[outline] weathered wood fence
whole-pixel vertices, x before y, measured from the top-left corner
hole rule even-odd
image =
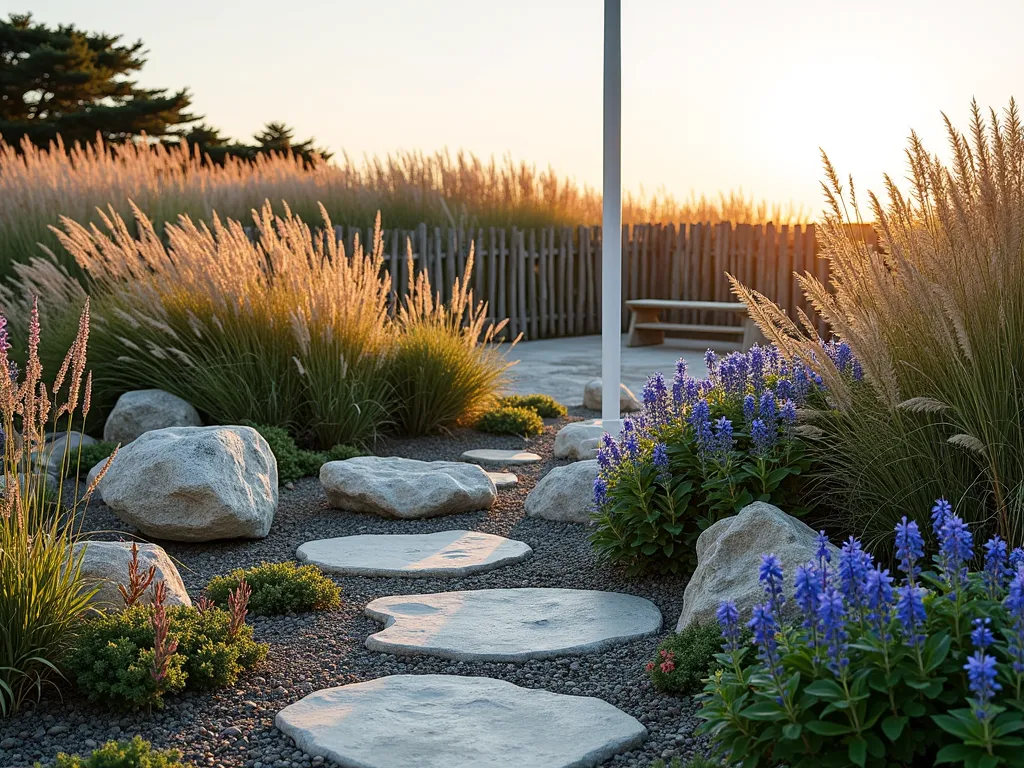
[[[426,270],[435,292],[448,300],[455,277],[463,275],[471,244],[475,253],[475,266],[471,281],[476,300],[487,300],[490,319],[508,318],[507,335],[531,339],[599,333],[601,328],[601,227],[581,226],[537,229],[493,228],[471,230],[430,228],[423,224],[413,230],[388,230],[383,233],[386,266],[399,299],[408,290],[407,243],[411,245],[415,271]],[[815,313],[801,294],[794,272],[810,272],[827,283],[828,261],[818,258],[814,224],[786,226],[720,223],[707,224],[623,226],[622,235],[622,269],[623,331],[629,319],[624,302],[636,298],[732,301],[727,272],[769,297],[792,314],[797,307],[814,319]],[[723,313],[676,312],[672,322],[725,324],[739,321]],[[357,233],[362,243],[372,242],[372,230],[338,226],[335,232],[350,254]],[[867,228],[864,235],[870,246],[876,244],[874,232]]]

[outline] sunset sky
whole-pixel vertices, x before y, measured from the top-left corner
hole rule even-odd
[[[142,85],[192,89],[196,110],[229,135],[246,138],[268,120],[282,120],[334,151],[357,156],[403,149],[465,148],[483,156],[510,154],[596,185],[601,177],[602,2],[593,0],[181,0],[168,4],[116,0],[0,0],[3,13],[29,10],[46,23],[71,22],[88,29],[143,39],[150,52]],[[820,209],[818,146],[825,147],[842,174],[853,173],[859,187],[880,188],[881,173],[904,174],[903,145],[911,126],[938,152],[945,149],[940,110],[965,128],[970,98],[1001,109],[1022,83],[1024,4],[1021,0],[825,0],[719,0],[623,0],[623,176],[626,189],[667,190],[679,196],[739,188],[758,197]]]

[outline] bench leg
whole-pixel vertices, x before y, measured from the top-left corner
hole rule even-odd
[[[637,329],[637,323],[653,323],[659,320],[659,310],[645,309],[632,310],[627,346],[632,347],[658,345],[664,344],[665,335],[664,331],[652,329]]]
[[[744,331],[742,343],[742,349],[744,352],[749,350],[754,344],[758,344],[762,345],[767,344],[767,340],[759,328],[753,320],[748,317],[744,321]]]

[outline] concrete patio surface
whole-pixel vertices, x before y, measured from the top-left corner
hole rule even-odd
[[[541,393],[549,395],[567,406],[582,405],[584,386],[588,381],[601,376],[601,336],[590,336],[547,339],[518,343],[508,354],[509,360],[518,361],[509,371],[513,381],[509,389],[510,393],[520,394]],[[627,347],[625,334],[621,340],[621,379],[638,397],[649,376],[660,371],[669,381],[674,375],[676,360],[686,358],[691,375],[702,379],[706,374],[702,352],[682,348],[674,339],[667,339],[663,345],[642,347]]]

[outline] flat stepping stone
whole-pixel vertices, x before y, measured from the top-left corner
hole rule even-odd
[[[455,530],[425,534],[357,535],[306,542],[297,549],[298,559],[312,564],[327,572],[350,575],[393,577],[454,577],[487,571],[523,560],[533,552],[525,543],[486,533]]]
[[[541,457],[535,453],[524,451],[493,449],[475,449],[466,451],[461,455],[464,461],[485,465],[504,466],[532,464],[541,461]]]
[[[498,490],[508,489],[514,487],[518,484],[518,477],[514,474],[510,472],[493,472],[489,471],[485,472],[495,485]]]
[[[349,768],[590,768],[643,743],[648,733],[641,723],[603,700],[523,688],[498,679],[444,675],[396,675],[317,691],[277,713],[275,726],[294,740],[298,749],[312,756],[320,756]]]
[[[374,600],[364,609],[367,615],[385,624],[385,629],[366,638],[368,650],[399,655],[426,655],[460,661],[517,662],[568,655],[599,652],[636,638],[656,634],[661,629],[662,617],[658,608],[646,599],[626,594],[587,590],[537,588],[515,588],[447,592],[432,594],[390,596]]]

